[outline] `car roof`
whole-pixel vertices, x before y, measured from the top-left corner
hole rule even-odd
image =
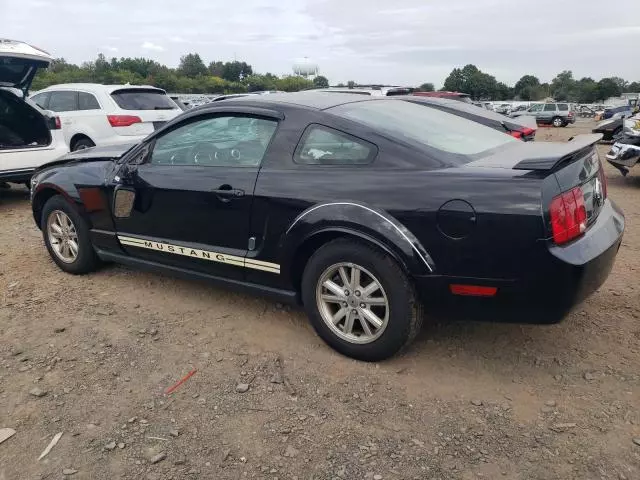
[[[105,91],[109,93],[119,90],[129,89],[133,90],[137,89],[165,91],[161,89],[150,85],[130,85],[126,84],[122,85],[106,85],[95,83],[67,83],[65,84],[60,84],[52,85],[43,89],[38,92],[53,90],[72,90],[77,89],[84,90]]]
[[[312,109],[323,110],[344,104],[365,101],[385,100],[399,97],[392,97],[361,95],[356,95],[349,93],[344,93],[321,91],[300,91],[302,92],[284,93],[277,93],[266,95],[251,95],[225,100],[224,104],[240,104],[245,103],[260,104],[266,106],[277,104],[287,104]],[[223,105],[215,102],[213,104],[205,105],[212,108]]]

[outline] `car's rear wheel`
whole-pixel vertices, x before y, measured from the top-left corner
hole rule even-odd
[[[552,125],[555,127],[562,127],[564,126],[564,122],[562,118],[560,117],[554,117],[552,121]]]
[[[71,151],[75,151],[93,147],[95,146],[94,142],[88,138],[84,137],[86,138],[81,138],[73,142],[73,143],[71,147]]]
[[[416,296],[413,285],[405,273],[393,259],[381,251],[364,243],[340,238],[325,245],[310,258],[305,268],[302,281],[302,294],[305,308],[315,330],[323,340],[340,353],[363,361],[378,361],[394,355],[415,338],[422,324],[422,308]]]
[[[90,241],[89,232],[89,227],[86,221],[75,208],[61,196],[57,195],[50,198],[43,207],[41,226],[46,247],[55,263],[64,271],[74,274],[84,274],[95,270],[100,263]]]

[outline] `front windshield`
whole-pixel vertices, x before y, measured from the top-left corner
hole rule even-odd
[[[420,104],[396,100],[376,100],[343,104],[327,110],[332,113],[358,122],[390,135],[400,140],[408,140],[437,150],[444,153],[467,157],[465,161],[471,161],[471,156],[479,156],[493,149],[518,141],[505,133],[459,116]]]

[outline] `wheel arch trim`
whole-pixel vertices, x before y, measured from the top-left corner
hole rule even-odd
[[[334,232],[357,236],[376,245],[392,255],[397,260],[411,273],[430,274],[435,271],[435,265],[431,257],[418,240],[406,227],[385,212],[375,208],[355,202],[343,201],[319,204],[309,208],[296,217],[286,231],[281,242],[280,247],[288,261],[282,263],[292,263],[293,258],[300,247],[313,237],[323,233]]]

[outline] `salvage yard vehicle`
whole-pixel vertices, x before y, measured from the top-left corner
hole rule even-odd
[[[104,261],[213,281],[303,305],[316,332],[334,349],[353,358],[369,361],[386,359],[411,342],[420,329],[426,306],[467,303],[476,310],[517,306],[522,313],[543,309],[537,322],[555,322],[603,283],[613,266],[625,226],[623,213],[607,196],[604,172],[595,145],[600,135],[581,135],[566,143],[525,142],[468,119],[402,99],[334,93],[304,92],[246,97],[207,105],[184,113],[140,143],[127,147],[100,147],[71,153],[41,170],[32,178],[32,213],[53,261],[63,270],[77,275],[93,271]]]
[[[612,147],[606,156],[608,162],[617,169],[625,176],[629,173],[630,168],[634,167],[640,160],[640,114],[637,114],[629,119],[623,120],[624,124],[623,135]]]
[[[515,118],[524,115],[529,115],[535,117],[538,124],[547,125],[551,125],[555,127],[566,127],[567,125],[575,123],[575,115],[572,105],[567,103],[534,103],[526,110],[515,111],[511,112],[510,117]]]
[[[31,177],[36,168],[57,158],[68,152],[60,128],[60,119],[42,109],[25,97],[38,68],[46,68],[52,60],[51,56],[46,52],[24,43],[0,38],[0,182],[24,183],[28,185]]]
[[[54,112],[60,117],[65,140],[71,151],[108,144],[137,142],[142,140],[149,134],[180,114],[182,110],[163,90],[152,86],[128,85],[106,85],[85,83],[58,84],[39,91],[30,98],[43,108]]]

